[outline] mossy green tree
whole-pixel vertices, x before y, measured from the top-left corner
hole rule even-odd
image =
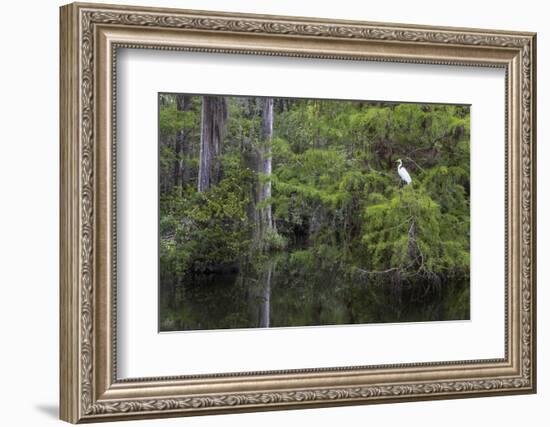
[[[223,142],[216,153],[216,178],[208,188],[198,191],[202,119],[204,97],[192,96],[186,100],[187,109],[179,108],[176,95],[162,95],[160,109],[160,189],[161,271],[177,276],[260,259],[257,249],[295,253],[295,258],[322,265],[335,265],[348,273],[358,272],[369,280],[405,282],[415,286],[433,282],[443,283],[455,277],[469,276],[469,155],[469,110],[467,106],[324,100],[271,99],[266,110],[264,98],[223,97]],[[411,185],[403,185],[396,171],[396,159],[401,159],[412,177]],[[177,138],[184,130],[187,152],[178,151]],[[178,179],[174,179],[174,163],[180,164]],[[258,233],[259,223],[269,232]]]

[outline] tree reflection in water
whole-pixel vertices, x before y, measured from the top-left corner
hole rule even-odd
[[[178,280],[162,280],[160,331],[170,331],[304,326],[426,321],[469,320],[469,277],[449,280],[436,286],[432,283],[406,282],[396,287],[389,278],[378,278],[372,282],[330,266],[305,266],[298,268],[284,254],[255,265],[251,263],[242,263],[236,272],[209,274],[189,274]]]

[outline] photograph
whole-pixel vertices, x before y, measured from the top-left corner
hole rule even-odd
[[[542,406],[536,395],[540,382],[538,326],[545,311],[539,309],[537,248],[543,240],[537,230],[541,169],[537,170],[537,117],[546,117],[537,96],[541,36],[543,14],[532,13],[523,21],[516,8],[498,8],[504,19],[493,28],[495,5],[457,8],[449,19],[448,8],[429,14],[417,7],[374,11],[358,2],[327,9],[295,6],[287,10],[234,6],[189,8],[82,3],[65,4],[49,18],[43,9],[34,14],[60,30],[40,32],[56,43],[51,49],[34,50],[59,69],[59,84],[39,83],[43,96],[21,97],[21,84],[11,85],[22,107],[12,111],[28,111],[28,100],[49,100],[54,93],[59,107],[59,120],[48,117],[55,108],[39,108],[40,114],[18,114],[24,122],[44,120],[34,155],[7,155],[18,183],[26,179],[30,184],[6,186],[26,203],[12,203],[18,216],[27,210],[31,218],[20,228],[5,220],[27,255],[29,243],[20,233],[42,221],[42,195],[60,207],[44,210],[59,218],[55,227],[39,226],[41,231],[57,233],[58,260],[46,260],[59,276],[56,303],[36,298],[42,308],[59,312],[52,323],[59,351],[41,358],[35,377],[57,374],[49,389],[54,390],[60,419],[74,424],[149,419],[151,425],[169,417],[221,416],[248,417],[253,425],[280,424],[268,411],[315,414],[317,408],[408,403],[378,414],[381,423],[415,418],[403,413],[434,401],[443,421],[453,410],[449,398],[464,406],[470,398],[505,396],[509,412],[487,400],[501,420],[539,420]],[[59,163],[58,199],[49,191],[21,191],[42,183]],[[38,153],[45,148],[43,135],[60,133],[54,160]],[[460,425],[476,424],[477,412],[465,409],[457,421]],[[511,403],[514,395],[531,401],[527,416]],[[8,146],[17,150],[25,124],[17,126]],[[36,69],[36,57],[15,56],[29,70]],[[53,413],[48,401],[36,400],[36,413]],[[31,259],[26,255],[12,282],[17,283]],[[8,319],[26,319],[14,303]],[[23,167],[16,160],[37,161],[40,167]],[[33,344],[22,353],[36,354],[36,342],[18,339]],[[52,243],[37,252],[52,257]],[[26,170],[40,171],[41,179],[34,179]],[[20,404],[12,413],[30,413]]]
[[[466,320],[470,319],[470,105],[327,99],[310,99],[216,94],[158,93],[159,294],[159,332],[178,331]]]

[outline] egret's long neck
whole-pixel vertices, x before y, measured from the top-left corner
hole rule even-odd
[[[402,167],[402,162],[403,161],[399,160],[398,169]]]

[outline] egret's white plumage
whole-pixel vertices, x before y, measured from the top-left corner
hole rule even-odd
[[[399,164],[397,168],[398,173],[401,178],[407,185],[411,183],[413,181],[412,180],[408,172],[402,165],[402,160],[400,159],[397,161]]]

